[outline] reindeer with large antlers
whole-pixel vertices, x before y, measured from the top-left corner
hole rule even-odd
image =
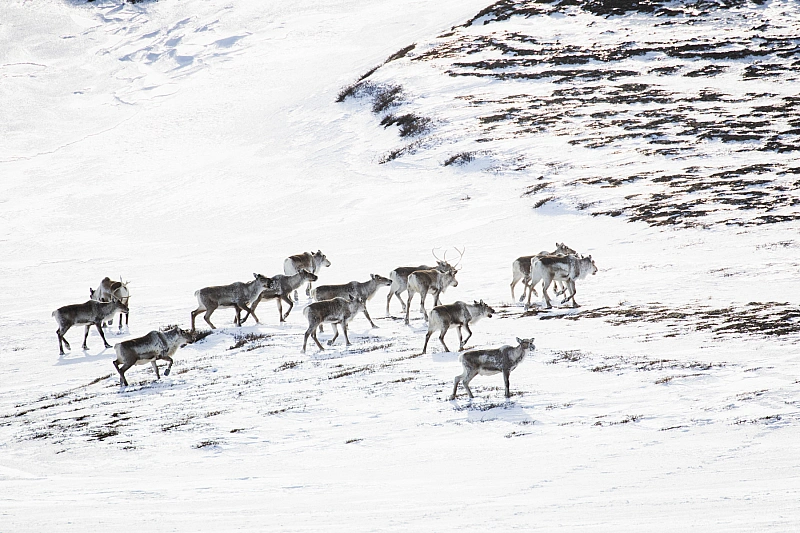
[[[432,253],[437,262],[436,266],[423,265],[415,266],[398,267],[391,272],[389,277],[392,283],[387,298],[386,315],[390,317],[390,303],[393,297],[397,297],[401,304],[403,309],[403,313],[406,313],[407,306],[400,295],[407,290],[409,275],[415,271],[435,269],[443,273],[448,271],[454,267],[446,261],[446,251],[445,254],[445,259],[439,259],[433,248]]]
[[[440,294],[446,290],[449,286],[458,286],[458,282],[455,278],[457,271],[457,267],[463,256],[464,250],[461,250],[459,260],[454,267],[446,263],[446,254],[440,262],[449,265],[445,271],[440,271],[438,268],[434,269],[418,270],[411,273],[408,277],[407,285],[408,297],[405,312],[405,323],[409,324],[410,307],[414,294],[420,294],[421,300],[420,304],[425,320],[428,320],[428,315],[424,305],[428,292],[434,296],[434,306],[440,305]]]

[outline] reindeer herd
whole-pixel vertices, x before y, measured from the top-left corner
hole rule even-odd
[[[326,343],[331,346],[338,338],[340,325],[349,347],[348,322],[362,312],[372,327],[376,327],[365,306],[381,287],[389,287],[385,313],[389,317],[391,300],[396,297],[402,305],[405,325],[409,324],[411,304],[415,294],[420,296],[420,310],[428,326],[422,350],[426,354],[430,337],[436,332],[445,351],[450,351],[443,339],[450,328],[456,326],[463,372],[455,378],[452,399],[456,397],[458,384],[462,383],[469,396],[473,396],[468,384],[477,375],[503,373],[506,398],[510,397],[509,374],[535,347],[532,339],[517,339],[519,345],[463,351],[472,334],[470,327],[483,317],[490,318],[496,311],[482,300],[470,304],[460,301],[442,305],[440,296],[447,288],[459,286],[456,276],[464,250],[459,251],[459,258],[455,265],[448,264],[446,255],[433,266],[424,265],[396,268],[386,277],[373,273],[368,281],[312,287],[321,269],[332,264],[320,250],[288,257],[284,262],[284,274],[269,277],[254,273],[254,280],[204,288],[194,292],[199,306],[191,312],[191,333],[176,327],[166,331],[153,331],[142,337],[115,344],[116,359],[112,361],[120,376],[120,385],[127,386],[125,371],[136,365],[151,364],[160,380],[157,359],[169,362],[163,375],[169,375],[173,362],[171,355],[194,339],[196,317],[201,314],[211,329],[216,329],[210,318],[218,308],[234,308],[234,324],[239,327],[251,316],[258,323],[255,311],[260,301],[272,299],[277,301],[279,322],[285,322],[298,298],[298,289],[305,285],[305,295],[313,300],[302,310],[309,324],[304,336],[302,351],[306,351],[309,336],[321,351],[325,349],[317,337],[325,322],[331,324],[335,333]],[[563,243],[557,243],[554,251],[519,257],[512,264],[511,295],[515,300],[515,287],[521,280],[524,288],[519,302],[525,302],[525,309],[531,308],[531,294],[539,295],[534,287],[541,281],[545,308],[553,307],[547,289],[554,282],[556,294],[563,297],[561,303],[577,307],[575,282],[598,272],[591,255],[584,257]],[[130,297],[126,282],[117,282],[105,277],[96,290],[90,288],[90,300],[84,303],[63,306],[52,313],[58,324],[57,334],[61,356],[71,347],[63,335],[74,325],[85,325],[83,349],[88,350],[86,343],[90,327],[95,326],[106,348],[110,348],[102,328],[112,324],[117,312],[120,331],[124,315],[127,326],[129,314],[128,302]],[[424,304],[429,294],[433,297],[433,306],[429,314]],[[289,306],[283,314],[283,302]],[[468,335],[462,338],[462,328]]]

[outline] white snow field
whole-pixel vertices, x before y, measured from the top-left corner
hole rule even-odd
[[[45,1],[8,0],[0,5],[0,519],[0,532],[133,530],[156,531],[668,531],[796,531],[800,520],[800,352],[800,265],[797,204],[781,203],[782,223],[723,224],[657,225],[620,216],[594,216],[576,205],[589,200],[614,207],[628,191],[596,186],[540,205],[526,193],[546,168],[563,179],[605,173],[684,168],[680,155],[644,153],[645,139],[594,149],[555,140],[546,130],[497,138],[473,164],[443,166],[444,156],[476,147],[467,105],[450,105],[464,95],[464,83],[443,73],[445,66],[398,60],[374,73],[381,83],[403,83],[407,107],[419,106],[432,120],[429,148],[386,162],[386,154],[406,145],[394,127],[383,128],[363,97],[336,102],[341,90],[409,44],[429,42],[485,9],[488,0],[280,1],[273,0]],[[420,355],[426,326],[415,298],[407,327],[396,299],[387,318],[384,287],[368,305],[377,330],[360,315],[349,324],[352,343],[301,352],[308,300],[303,294],[284,325],[269,300],[258,307],[260,322],[234,327],[232,309],[216,310],[214,333],[178,351],[172,373],[157,380],[149,365],[128,370],[129,387],[121,387],[108,350],[94,329],[83,351],[80,325],[65,334],[73,349],[60,358],[53,310],[84,301],[104,276],[130,281],[130,328],[105,330],[111,345],[175,323],[188,330],[197,289],[283,273],[284,257],[321,249],[333,264],[321,271],[319,283],[342,283],[434,261],[432,251],[453,261],[465,249],[457,279],[442,301],[483,299],[498,312],[474,325],[468,348],[514,344],[517,337],[535,337],[536,351],[510,375],[512,397],[504,399],[502,375],[475,377],[471,402],[462,387],[450,402],[454,376],[462,372],[457,352],[445,352],[434,335],[426,355]],[[511,263],[516,257],[554,248],[556,241],[593,257],[600,272],[576,283],[579,308],[525,309],[510,297]],[[692,145],[691,162],[721,168],[753,163],[733,145],[712,140]],[[644,15],[575,16],[587,29],[620,24],[634,39]],[[582,34],[553,13],[553,24],[529,19],[589,46],[598,33]],[[481,77],[473,96],[508,94],[505,82]],[[791,94],[780,76],[759,80],[758,94]],[[748,7],[764,16],[791,17],[790,3]],[[552,81],[529,78],[523,84],[545,95]],[[797,198],[797,182],[782,177],[785,196]],[[733,115],[745,113],[736,102],[721,103]],[[791,153],[781,152],[779,164],[792,167]],[[520,156],[526,163],[515,171],[507,161]]]

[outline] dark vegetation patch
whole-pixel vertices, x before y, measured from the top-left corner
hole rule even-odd
[[[395,125],[399,126],[399,133],[401,137],[416,136],[427,132],[430,126],[431,120],[425,117],[421,117],[412,113],[397,116],[392,114],[386,115],[380,123],[386,128]]]
[[[675,309],[656,303],[639,306],[605,307],[566,313],[556,312],[544,313],[539,310],[526,311],[522,316],[538,316],[540,320],[578,320],[600,318],[614,326],[642,323],[663,323],[669,328],[675,328],[677,334],[680,329],[711,332],[717,335],[739,334],[750,335],[781,336],[800,334],[800,308],[789,303],[767,302],[751,302],[742,307],[732,307],[718,309],[702,306],[697,306]]]
[[[302,362],[296,361],[291,361],[283,363],[273,370],[273,372],[279,372],[291,369],[296,367],[302,364]]]
[[[642,418],[641,415],[627,415],[620,420],[616,421],[611,421],[599,420],[592,425],[597,426],[611,426],[631,423],[639,421]]]
[[[375,371],[374,367],[371,365],[362,365],[364,366],[346,367],[340,370],[330,373],[328,377],[331,380],[349,376],[356,374],[365,373],[371,373]]]
[[[473,152],[460,152],[448,158],[444,161],[443,166],[452,166],[450,165],[462,166],[467,164],[471,162],[476,158]]]
[[[238,349],[247,346],[246,351],[250,351],[264,346],[263,340],[271,338],[272,334],[252,333],[248,333],[244,334],[234,334],[235,342],[227,349],[231,350]]]

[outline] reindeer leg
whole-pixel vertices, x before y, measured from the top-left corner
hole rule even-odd
[[[282,315],[281,322],[285,322],[286,319],[289,315],[294,305],[290,298],[286,297],[287,296],[282,295],[279,300],[282,299],[290,306],[285,314],[286,315]]]
[[[466,369],[465,372],[461,374],[456,376],[454,380],[454,385],[453,392],[450,398],[450,400],[455,400],[457,391],[458,385],[466,375]]]
[[[365,304],[363,312],[365,316],[368,320],[372,328],[378,328],[378,326],[374,324],[367,310],[366,306]]]
[[[546,277],[543,280],[543,287],[542,285],[543,296],[545,300],[546,308],[551,309],[552,305],[547,291],[552,281],[552,278]]]
[[[310,326],[309,329],[311,331],[311,335],[313,339],[321,351],[325,350],[324,349],[322,345],[319,341],[317,337],[316,331],[316,327],[314,326]]]
[[[210,317],[212,313],[216,310],[216,307],[212,307],[209,309],[207,309],[205,314],[204,315],[204,320],[210,325],[211,329],[216,329],[216,328],[210,320]]]
[[[333,344],[338,337],[339,334],[337,325],[334,321],[332,324],[334,330],[334,334],[333,338],[328,341],[327,343],[329,346],[333,345]]]
[[[462,379],[462,383],[464,387],[467,391],[470,398],[474,398],[470,388],[469,389],[469,384],[474,377],[479,373],[479,369],[470,369],[465,371],[466,376]]]
[[[505,396],[506,398],[510,398],[510,389],[509,382],[510,372],[508,368],[504,368],[503,370],[503,374],[505,387]]]
[[[83,350],[88,350],[87,341],[89,331],[91,324],[87,324],[85,327],[85,334],[82,347]]]
[[[158,367],[156,363],[156,359],[154,359],[151,363],[153,367],[157,379],[160,380],[160,376]]]
[[[310,324],[304,335],[304,341],[303,345],[302,352],[305,353],[308,338],[316,328],[316,325]]]
[[[407,303],[403,301],[402,296],[401,298],[400,293],[403,291],[397,291],[395,294],[395,295],[398,299],[403,307],[403,311],[405,312],[407,307]]]
[[[531,307],[531,297],[532,293],[536,293],[535,292],[534,288],[541,278],[534,278],[533,274],[530,279],[529,285],[529,289],[525,306],[526,311]],[[538,292],[537,295],[538,297]]]
[[[347,325],[348,321],[345,319],[342,323],[342,327],[346,341],[346,346],[351,346],[351,342],[350,342],[348,334]]]
[[[413,298],[413,295],[409,290],[407,304],[405,307],[405,324],[409,326],[410,305]]]
[[[449,329],[449,324],[447,324],[442,327],[441,332],[439,336],[439,339],[441,343],[444,348],[445,352],[450,352],[449,348],[446,345],[444,339],[446,333]]]
[[[569,287],[571,290],[572,307],[574,308],[581,307],[576,302],[574,298],[576,291],[575,284],[573,280],[569,280]]]
[[[306,288],[306,296],[310,298],[310,293],[312,285],[313,284],[309,281]]]
[[[206,310],[204,309],[206,308],[199,308],[197,309],[191,313],[191,332],[195,332],[195,319],[197,315]]]
[[[386,317],[390,316],[390,303],[393,296],[393,292],[392,291],[390,287],[390,289],[387,297],[386,310]]]
[[[255,315],[255,311],[257,307],[261,300],[261,298],[260,297],[255,300],[251,306],[251,307],[247,312],[244,318],[240,321],[240,325],[245,322],[247,321],[247,320],[250,316],[252,314],[257,323],[259,322]]]
[[[461,326],[459,326],[459,334],[460,350],[461,352],[464,348],[464,347],[471,337],[472,333],[469,327],[469,322],[466,322],[463,326],[466,330],[468,335],[461,343]]]
[[[246,317],[252,315],[254,319],[257,324],[261,324],[258,318],[255,313],[255,307],[249,308],[244,304],[242,304],[241,307],[248,312],[245,319],[248,318]],[[244,320],[243,319],[240,323],[240,327],[242,322],[244,322]]]
[[[427,312],[425,308],[425,300],[427,296],[427,291],[422,293],[421,294],[421,300],[420,307],[421,311],[423,314],[425,321],[428,321],[428,316]]]
[[[431,336],[433,332],[432,330],[429,330],[426,334],[423,348],[422,353],[423,354],[427,353],[426,352],[428,343]]]
[[[241,327],[241,307],[238,305],[234,305],[235,312],[234,321],[235,326],[240,327]]]
[[[167,356],[162,356],[161,359],[166,361],[170,364],[168,366],[164,371],[164,375],[167,376],[170,374],[172,365],[173,365],[173,360],[171,357]]]
[[[104,335],[103,329],[102,328],[101,323],[97,322],[99,323],[95,323],[96,328],[98,331],[104,343],[105,348],[107,348],[107,349],[112,347],[107,341]],[[89,328],[87,325],[87,333]]]
[[[69,326],[62,331],[60,327],[57,331],[57,335],[59,340],[60,355],[64,355],[65,353],[63,349],[62,343],[67,346],[67,350],[72,350],[68,342],[63,335],[69,330]]]
[[[120,375],[120,386],[128,386],[128,383],[124,375],[126,371],[132,367],[134,363],[125,363],[121,368],[118,362],[114,359],[113,363]]]

